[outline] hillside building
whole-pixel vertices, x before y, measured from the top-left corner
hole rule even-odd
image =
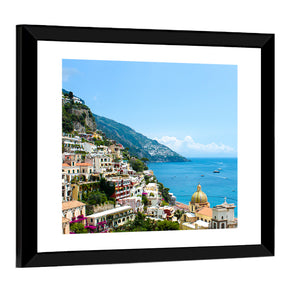
[[[121,199],[117,200],[117,203],[121,205],[122,206],[128,206],[132,207],[132,208],[134,212],[135,213],[139,212],[143,212],[144,208],[141,197],[128,197]]]
[[[116,208],[104,211],[87,216],[87,221],[89,226],[97,226],[99,222],[100,223],[105,222],[109,228],[115,228],[119,226],[124,225],[127,221],[132,220],[134,220],[135,216],[135,215],[131,206],[122,206]]]

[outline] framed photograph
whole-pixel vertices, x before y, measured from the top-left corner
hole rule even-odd
[[[223,32],[70,27],[29,25],[18,25],[17,30],[17,246],[16,267],[32,267],[189,260],[274,256],[274,34]]]

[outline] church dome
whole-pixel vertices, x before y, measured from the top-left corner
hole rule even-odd
[[[197,187],[197,191],[192,195],[191,202],[194,203],[206,203],[207,201],[207,195],[203,192],[202,192],[200,183]]]

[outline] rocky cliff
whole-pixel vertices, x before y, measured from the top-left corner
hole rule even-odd
[[[80,104],[64,103],[62,109],[62,121],[63,129],[62,127],[63,132],[68,133],[73,132],[71,131],[75,130],[79,133],[84,133],[88,131],[94,131],[96,130],[96,126],[95,119],[92,113],[89,108],[85,105]]]

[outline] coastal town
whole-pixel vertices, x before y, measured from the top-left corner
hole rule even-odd
[[[62,234],[92,233],[103,233],[137,231],[174,230],[190,230],[232,228],[237,227],[237,220],[234,216],[234,204],[227,203],[226,197],[222,204],[211,207],[208,198],[200,184],[195,183],[195,192],[190,197],[189,205],[178,202],[175,195],[170,192],[168,188],[158,181],[153,171],[148,169],[147,164],[149,159],[145,157],[140,158],[130,153],[129,149],[116,141],[108,138],[101,130],[92,130],[87,125],[83,131],[74,129],[62,133]],[[71,102],[79,105],[84,105],[83,100],[72,95],[64,95],[62,99],[64,105]]]

